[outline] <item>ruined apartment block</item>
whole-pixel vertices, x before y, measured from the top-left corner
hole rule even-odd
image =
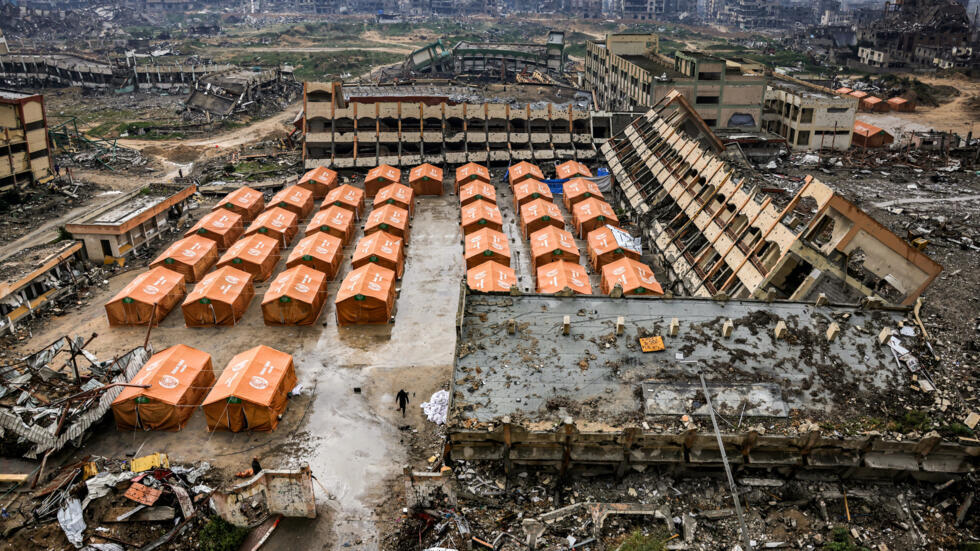
[[[591,159],[595,157],[589,111],[551,104],[536,108],[529,106],[515,107],[509,104],[455,103],[442,96],[415,96],[357,97],[345,100],[341,83],[323,83],[307,82],[304,86],[304,129],[306,136],[303,153],[306,168],[325,166],[336,168],[372,167],[382,164],[397,166],[413,166],[426,162],[435,164],[494,163],[506,164],[523,160],[544,161],[559,159]]]
[[[765,130],[782,136],[790,147],[797,150],[828,149],[843,151],[851,147],[851,137],[859,102],[855,98],[798,80],[774,74],[766,92],[763,114],[763,123]]]
[[[736,176],[731,167],[718,156],[720,149],[709,150],[691,132],[698,127],[696,116],[680,95],[673,93],[600,148],[619,187],[619,204],[644,226],[644,235],[662,256],[672,280],[693,296],[725,295],[738,298],[812,300],[821,295],[839,303],[855,303],[874,295],[892,304],[910,305],[941,272],[942,267],[810,175],[795,192],[765,191],[757,183]]]
[[[27,94],[6,90],[0,90],[0,127],[2,131],[0,146],[0,155],[6,157],[5,161],[0,161],[0,192],[53,177],[53,169],[48,140],[46,116],[42,95]]]
[[[691,103],[711,128],[733,128],[759,131],[762,119],[762,105],[767,79],[760,64],[738,59],[727,59],[691,51],[677,52],[673,58],[658,53],[658,37],[654,34],[608,34],[605,41],[588,41],[585,65],[586,86],[594,92],[599,109],[612,110],[636,110],[654,105],[672,90],[677,90]]]

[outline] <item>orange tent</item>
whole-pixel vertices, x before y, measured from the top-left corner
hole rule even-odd
[[[388,165],[383,164],[370,170],[366,176],[365,181],[365,194],[369,197],[374,197],[380,189],[388,185],[401,182],[401,171]]]
[[[483,263],[473,268],[467,269],[467,284],[470,289],[474,291],[485,292],[509,292],[511,287],[516,285],[516,279],[515,272],[512,268],[503,265],[491,260]]]
[[[280,416],[285,412],[289,393],[297,384],[292,356],[269,347],[261,345],[236,355],[231,359],[204,400],[202,406],[209,431],[224,430],[236,432],[243,431],[271,431],[277,427]]]
[[[653,272],[647,265],[631,258],[622,258],[603,266],[600,286],[602,294],[610,294],[618,283],[622,288],[624,294],[631,295],[649,294],[664,295],[662,288],[657,281]]]
[[[621,230],[613,226],[606,225],[590,231],[587,238],[590,263],[594,271],[598,272],[604,265],[619,259],[626,257],[639,261],[640,251],[633,249],[632,237]]]
[[[260,214],[252,223],[245,232],[245,236],[253,235],[257,233],[275,238],[283,248],[287,248],[298,231],[298,216],[292,211],[279,207],[274,207]]]
[[[536,268],[549,263],[560,260],[577,263],[581,256],[571,233],[565,230],[548,225],[530,235],[531,254],[533,266]]]
[[[335,188],[328,193],[321,206],[321,210],[324,210],[330,206],[335,206],[351,210],[358,218],[363,211],[364,203],[364,190],[347,184],[342,185],[342,186]]]
[[[187,327],[200,327],[226,325],[235,325],[244,314],[254,295],[253,276],[248,273],[228,265],[206,275],[187,296],[182,305],[182,310]]]
[[[458,167],[456,171],[455,191],[458,193],[461,187],[466,184],[481,181],[488,184],[490,183],[490,173],[486,166],[471,162]]]
[[[393,314],[395,298],[395,272],[374,263],[369,263],[348,273],[343,281],[335,299],[337,321],[338,325],[367,324],[386,324]]]
[[[230,266],[250,273],[256,281],[264,281],[270,276],[279,258],[279,242],[275,238],[260,234],[253,234],[238,241],[222,256],[218,263],[218,267]]]
[[[158,324],[182,300],[186,293],[186,285],[184,275],[164,267],[155,267],[136,276],[130,283],[105,305],[109,326]]]
[[[321,166],[309,171],[300,178],[296,185],[312,192],[315,200],[320,200],[324,198],[330,190],[336,187],[338,182],[338,175],[336,171]]]
[[[603,196],[597,185],[593,182],[580,178],[575,178],[568,181],[563,184],[563,200],[565,208],[571,213],[573,206],[579,202],[592,197],[603,200]]]
[[[511,188],[516,184],[526,179],[531,178],[539,180],[543,180],[544,176],[541,170],[538,166],[526,161],[522,161],[509,167],[508,172],[508,177]]]
[[[185,238],[194,235],[199,235],[215,242],[219,251],[223,251],[240,238],[244,231],[243,219],[241,215],[225,209],[218,209],[204,216],[189,230],[185,234]]]
[[[343,243],[340,237],[320,232],[318,232],[303,238],[289,254],[286,263],[287,269],[299,265],[305,265],[322,272],[326,275],[328,280],[332,280],[336,275],[343,258]]]
[[[443,185],[443,171],[430,164],[426,163],[415,167],[410,171],[409,180],[410,185],[417,195],[442,195]]]
[[[567,288],[578,294],[592,295],[592,291],[589,279],[583,267],[577,263],[562,261],[556,261],[537,268],[537,292],[544,294],[553,294],[561,292]]]
[[[393,205],[386,205],[372,211],[367,219],[364,230],[365,235],[378,231],[384,231],[403,239],[406,245],[409,243],[409,234],[410,232],[408,211]]]
[[[182,429],[215,381],[210,354],[179,343],[153,355],[129,383],[135,385],[149,385],[149,388],[125,387],[112,403],[112,409],[118,430],[160,430],[177,431]]]
[[[552,203],[542,199],[536,199],[523,205],[520,210],[522,229],[525,238],[529,238],[533,233],[545,227],[550,225],[560,229],[564,229],[564,219],[559,208]]]
[[[314,199],[313,192],[306,188],[297,185],[293,185],[283,189],[274,196],[267,205],[266,210],[270,210],[277,207],[287,210],[296,214],[299,220],[305,219],[309,213],[313,210],[314,204]]]
[[[352,268],[358,268],[369,263],[375,263],[394,271],[397,279],[402,277],[404,268],[404,249],[402,239],[383,231],[377,231],[361,238],[356,247],[352,260]]]
[[[336,206],[331,206],[326,209],[318,211],[312,218],[305,231],[305,236],[309,236],[319,233],[323,233],[334,236],[340,239],[342,246],[346,246],[355,232],[354,222],[355,212]]]
[[[461,208],[461,225],[464,236],[483,228],[489,228],[498,231],[502,231],[503,227],[502,225],[503,221],[501,214],[498,208],[495,204],[482,200],[477,200]]]
[[[480,181],[462,185],[458,190],[460,203],[462,207],[477,200],[483,200],[491,203],[496,204],[496,194],[495,189],[491,184]]]
[[[372,207],[376,209],[384,205],[394,205],[408,211],[410,217],[414,215],[414,204],[415,192],[412,188],[399,183],[386,186],[380,190],[375,196]]]
[[[514,197],[515,210],[519,211],[521,206],[531,201],[538,199],[542,199],[553,203],[553,196],[547,184],[533,179],[527,179],[515,185],[513,189]]]
[[[212,210],[225,209],[240,215],[242,218],[243,225],[251,222],[258,214],[264,210],[264,198],[262,193],[246,186],[243,186],[225,196]]]
[[[507,236],[501,232],[488,228],[482,228],[465,236],[464,256],[467,270],[490,260],[509,267],[511,256]]]
[[[556,175],[557,179],[568,179],[578,177],[592,177],[592,173],[584,164],[574,160],[569,160],[556,166]]]
[[[215,242],[202,236],[193,235],[181,239],[173,243],[150,264],[151,269],[160,266],[182,273],[186,282],[191,283],[198,281],[218,260],[218,248]]]
[[[263,298],[262,305],[263,316],[266,325],[311,325],[318,319],[326,302],[327,292],[327,279],[326,274],[304,265],[299,265],[281,272],[273,281]]]
[[[604,225],[608,225],[619,226],[618,218],[610,205],[604,201],[592,197],[579,202],[575,204],[572,210],[573,216],[573,224],[577,231],[580,238],[586,238],[589,232]]]

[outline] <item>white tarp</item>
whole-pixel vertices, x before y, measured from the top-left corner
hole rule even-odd
[[[83,540],[83,533],[86,527],[81,504],[78,499],[73,498],[65,501],[62,507],[57,514],[58,521],[68,540],[77,548],[81,548]]]
[[[432,395],[429,401],[421,404],[421,408],[429,421],[434,422],[440,425],[445,423],[447,418],[449,399],[449,393],[445,390],[439,390]]]
[[[640,237],[633,237],[628,233],[616,227],[609,225],[605,227],[611,231],[617,243],[618,247],[633,251],[642,256],[642,241]]]

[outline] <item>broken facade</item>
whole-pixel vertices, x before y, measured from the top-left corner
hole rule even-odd
[[[858,107],[858,99],[842,94],[837,94],[830,90],[788,77],[773,75],[766,92],[763,120],[765,129],[786,139],[791,148],[799,150],[821,149],[846,150],[851,147],[851,135]]]
[[[449,49],[440,39],[412,52],[403,64],[402,69],[403,74],[493,74],[505,81],[518,74],[531,73],[537,71],[559,75],[563,73],[566,60],[564,32],[550,31],[543,44],[531,43],[507,43],[461,41]]]
[[[60,241],[53,244],[44,245],[23,249],[7,257],[0,260],[2,279],[0,283],[0,334],[13,331],[18,321],[45,307],[57,299],[62,292],[70,290],[76,278],[75,273],[79,272],[77,264],[81,259],[82,244],[74,241]]]
[[[293,77],[292,68],[268,68],[257,70],[239,69],[210,74],[194,82],[192,91],[186,102],[189,108],[206,112],[219,116],[227,116],[239,111],[255,111],[262,100],[267,96],[288,97],[293,94],[298,94],[299,85]]]
[[[12,91],[0,90],[0,127],[3,133],[0,144],[0,154],[7,159],[0,162],[0,192],[51,178],[54,174],[48,139],[48,130],[43,97],[36,94],[25,94]]]

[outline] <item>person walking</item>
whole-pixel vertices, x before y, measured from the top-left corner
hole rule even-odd
[[[406,408],[409,401],[409,397],[407,393],[404,389],[400,389],[396,396],[396,400],[404,418],[406,414]]]

